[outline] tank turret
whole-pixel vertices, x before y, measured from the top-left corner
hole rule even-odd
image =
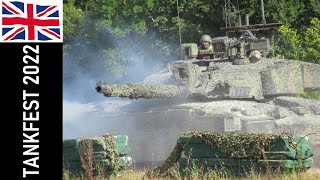
[[[295,96],[308,91],[320,91],[320,65],[291,60],[261,58],[258,62],[241,65],[234,65],[229,61],[220,62],[216,60],[201,60],[193,59],[176,61],[169,64],[169,68],[175,81],[172,85],[154,85],[145,83],[127,84],[107,84],[102,82],[98,82],[96,88],[97,92],[102,93],[108,97],[127,97],[131,99],[145,98],[147,99],[156,98],[161,99],[179,96],[196,97],[203,97],[209,99],[251,99],[260,100],[271,97],[280,96]]]

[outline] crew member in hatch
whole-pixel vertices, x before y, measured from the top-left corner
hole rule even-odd
[[[197,59],[209,59],[211,58],[210,53],[213,53],[213,47],[211,41],[211,37],[208,35],[203,35],[200,39],[200,44],[199,51]]]

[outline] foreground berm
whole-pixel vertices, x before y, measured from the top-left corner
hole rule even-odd
[[[104,134],[104,135],[97,137],[92,138],[74,139],[63,140],[63,161],[64,169],[71,173],[73,175],[80,176],[85,175],[88,177],[101,175],[99,176],[107,177],[118,174],[128,169],[133,165],[133,161],[131,157],[127,156],[130,152],[130,148],[128,145],[128,137],[123,135],[118,135],[116,136],[108,134]]]
[[[283,134],[279,135],[273,134],[245,134],[225,133],[197,132],[186,132],[179,137],[176,145],[172,153],[163,165],[146,173],[146,177],[164,176],[168,176],[171,168],[176,164],[178,164],[180,174],[183,176],[189,175],[195,170],[201,170],[223,176],[243,176],[252,173],[264,174],[269,173],[283,173],[304,171],[310,169],[313,164],[313,158],[314,152],[309,143],[307,138],[303,136],[294,136],[291,134]]]

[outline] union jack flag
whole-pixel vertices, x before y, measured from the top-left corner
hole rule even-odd
[[[1,42],[10,42],[8,41],[17,42],[38,42],[45,41],[62,42],[62,19],[61,15],[62,9],[62,0],[61,0],[61,4],[51,4],[57,0],[45,1],[48,2],[44,4],[45,0],[44,0],[39,4],[40,1],[30,0],[2,0],[1,23]]]

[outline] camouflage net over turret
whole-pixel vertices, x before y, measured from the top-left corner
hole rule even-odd
[[[176,171],[173,170],[174,164],[179,163],[180,169],[179,168],[180,174],[190,165],[189,162],[196,162],[201,165],[211,166],[219,160],[220,164],[215,164],[213,169],[220,171],[222,167],[221,163],[227,162],[226,166],[239,166],[239,169],[244,167],[248,168],[251,164],[268,171],[269,166],[272,168],[298,168],[307,169],[311,167],[312,161],[311,156],[313,156],[313,151],[304,137],[296,136],[295,138],[292,134],[284,133],[280,135],[274,134],[247,134],[225,133],[200,132],[194,131],[189,131],[180,136],[174,149],[166,161],[159,167],[148,171],[144,176],[144,178],[152,178],[157,177],[174,178],[178,176]],[[191,154],[193,149],[194,155]],[[185,165],[186,159],[188,163]]]

